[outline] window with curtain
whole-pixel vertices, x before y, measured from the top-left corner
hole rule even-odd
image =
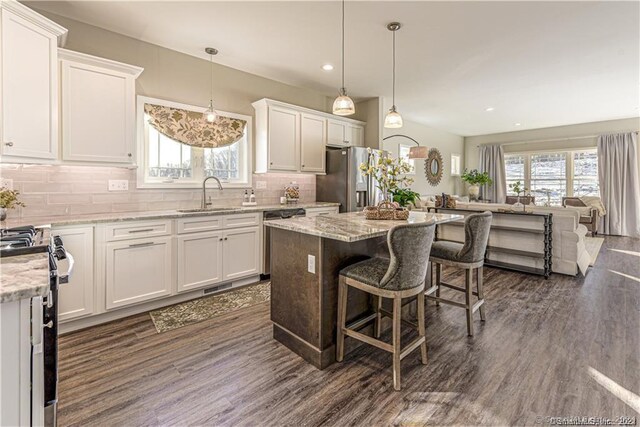
[[[403,159],[403,160],[411,166],[411,170],[408,174],[414,175],[415,173],[415,161],[414,159],[410,159],[409,156],[411,146],[400,144],[399,147],[399,158]]]
[[[219,112],[219,119],[212,125],[201,120],[202,114],[197,107],[144,97],[138,97],[138,114],[140,122],[138,186],[152,188],[194,188],[200,186],[204,178],[211,176],[217,177],[228,187],[248,187],[251,182],[250,131],[251,127],[251,117],[229,113]]]
[[[547,201],[547,194],[551,205],[561,205],[563,196],[599,196],[597,154],[596,149],[587,149],[585,150],[559,151],[520,153],[513,153],[505,154],[505,169],[508,194],[516,194],[509,190],[508,185],[520,181],[536,199],[536,203],[542,205]]]

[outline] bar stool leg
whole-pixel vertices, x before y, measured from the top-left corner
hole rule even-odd
[[[393,381],[395,390],[401,390],[401,361],[400,357],[401,351],[401,298],[397,297],[393,299],[393,330],[392,334],[393,346]]]
[[[471,301],[472,291],[471,287],[473,278],[473,269],[466,269],[465,280],[465,300],[467,323],[468,335],[473,337],[473,314]]]
[[[478,300],[483,300],[484,298],[483,287],[483,267],[479,267],[477,270],[477,288]],[[479,308],[480,315],[481,321],[486,321],[485,317],[484,302]]]
[[[435,263],[436,285],[437,286],[436,293],[436,297],[440,299],[441,281],[441,264],[437,263]],[[439,301],[436,301],[436,306],[440,305]]]
[[[336,359],[339,363],[343,360],[344,354],[344,340],[345,342],[344,329],[346,326],[347,298],[348,289],[344,277],[340,276],[338,288],[338,307],[337,332],[336,355]]]
[[[374,328],[375,328],[375,336],[376,338],[380,338],[381,334],[381,324],[382,316],[380,311],[382,307],[382,297],[380,296],[375,296],[375,304],[376,316]]]
[[[425,319],[425,306],[424,308],[425,301],[425,297],[424,290],[417,295],[417,317],[418,329],[419,337],[423,337],[425,339],[421,345],[421,358],[422,364],[427,364],[427,347],[426,342]]]

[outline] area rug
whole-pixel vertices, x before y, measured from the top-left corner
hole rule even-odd
[[[149,313],[152,320],[158,333],[162,333],[193,324],[261,303],[270,300],[270,282],[265,282],[220,294],[196,299],[160,309],[152,311]]]
[[[585,247],[590,257],[590,266],[593,266],[595,263],[599,254],[601,247],[604,241],[604,238],[594,237],[585,237]]]

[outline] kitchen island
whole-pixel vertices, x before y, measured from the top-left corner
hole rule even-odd
[[[272,221],[264,224],[271,228],[271,319],[273,323],[273,334],[275,339],[318,368],[324,369],[335,361],[335,348],[337,313],[337,300],[339,271],[348,265],[370,257],[389,257],[386,239],[388,232],[393,226],[409,222],[426,222],[439,224],[462,219],[462,215],[418,212],[412,212],[407,221],[383,221],[367,220],[361,212],[315,217],[305,217]],[[357,290],[349,290],[347,322],[355,322],[371,311],[369,295]],[[347,341],[347,351],[355,343]]]

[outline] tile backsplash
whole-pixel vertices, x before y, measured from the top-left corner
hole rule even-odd
[[[3,184],[12,181],[12,188],[20,192],[19,199],[27,205],[10,211],[9,215],[14,218],[20,218],[121,212],[166,210],[195,208],[200,206],[202,193],[200,189],[136,189],[136,169],[93,166],[2,164],[0,168],[0,177]],[[295,174],[262,174],[253,176],[253,184],[258,204],[275,204],[283,194],[283,187],[292,181],[296,181],[300,188],[300,201],[305,202],[315,201],[315,175]],[[212,197],[214,205],[225,206],[239,206],[243,199],[244,189],[231,189],[217,190],[215,182],[209,182],[207,194]],[[128,180],[129,191],[108,191],[108,180]],[[266,189],[255,189],[258,181],[265,181]]]

